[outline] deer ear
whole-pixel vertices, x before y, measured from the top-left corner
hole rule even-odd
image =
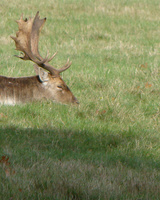
[[[48,72],[47,72],[40,67],[36,65],[34,65],[34,69],[36,73],[39,77],[42,83],[43,82],[48,82],[49,80]]]

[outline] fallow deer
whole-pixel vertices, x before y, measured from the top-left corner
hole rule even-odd
[[[16,32],[16,37],[10,36],[15,42],[16,50],[23,52],[23,56],[15,56],[24,60],[29,60],[33,62],[36,71],[38,75],[37,76],[23,77],[16,78],[10,77],[0,76],[0,104],[9,104],[13,105],[23,103],[40,100],[44,98],[50,100],[66,104],[70,103],[77,104],[79,103],[68,87],[62,79],[60,73],[66,70],[70,67],[71,63],[69,60],[67,62],[61,69],[56,69],[48,63],[55,57],[56,53],[50,58],[48,58],[48,54],[44,59],[39,53],[38,47],[39,39],[39,35],[44,24],[47,18],[41,19],[38,11],[34,18],[31,18],[23,20],[23,14],[20,19],[21,20],[17,20],[18,25],[19,29],[17,33]]]

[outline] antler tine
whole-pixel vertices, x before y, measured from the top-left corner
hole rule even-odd
[[[56,52],[46,61],[49,62],[57,55],[57,52]]]
[[[34,60],[32,61],[39,65],[43,64],[48,61],[48,56],[46,56],[43,60],[39,61],[36,60],[35,62]]]
[[[48,53],[47,55],[43,60],[39,60],[39,58],[37,58],[38,60],[33,59],[35,58],[29,58],[31,57],[27,58],[29,57],[15,55],[14,56],[23,60],[30,60],[37,64],[37,65],[41,65],[48,61]],[[23,53],[22,52],[22,54],[23,54]]]
[[[68,59],[66,64],[62,67],[59,69],[56,70],[60,73],[66,70],[71,66],[72,62],[69,62],[69,59]]]
[[[22,12],[20,19],[15,21],[17,22],[18,23],[23,20],[23,14]]]
[[[40,65],[39,66],[49,71],[52,75],[57,76],[59,76],[60,73],[66,70],[70,67],[72,63],[70,61],[69,63],[69,58],[67,62],[62,68],[58,69],[54,68],[54,67],[47,62],[48,63],[43,63]]]
[[[47,54],[45,58],[44,59],[41,57],[36,56],[36,57],[38,60],[39,61],[36,60],[34,61],[32,58],[33,62],[34,62],[37,64],[43,64],[47,62],[48,62],[49,52],[48,50],[47,53]],[[42,60],[41,61],[41,59],[42,59]]]
[[[16,55],[14,55],[14,56],[23,60],[25,60],[24,57]]]

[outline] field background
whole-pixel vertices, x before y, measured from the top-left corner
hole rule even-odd
[[[156,0],[87,0],[50,0],[46,1],[38,0],[33,1],[29,0],[0,0],[0,74],[8,76],[27,76],[34,75],[32,62],[25,62],[12,56],[20,53],[15,51],[15,47],[10,35],[14,35],[18,28],[15,22],[23,12],[24,17],[34,16],[39,9],[41,18],[47,17],[47,21],[42,31],[40,39],[40,52],[44,57],[48,50],[52,53],[58,51],[57,57],[53,59],[52,64],[57,68],[63,65],[69,57],[72,62],[72,67],[61,75],[80,103],[80,107],[69,106],[48,102],[29,103],[25,105],[5,106],[0,106],[0,199],[6,200],[13,199],[36,199],[79,200],[128,199],[143,200],[160,199],[160,2]]]

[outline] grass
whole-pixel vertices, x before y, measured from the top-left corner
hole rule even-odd
[[[17,24],[13,21],[18,20],[22,12],[26,17],[34,16],[38,9],[41,17],[47,17],[47,21],[42,31],[40,42],[40,53],[45,56],[47,51],[52,52],[58,51],[58,54],[51,63],[58,68],[64,64],[69,57],[72,62],[72,67],[61,75],[80,103],[79,107],[69,106],[47,102],[36,102],[23,105],[7,106],[1,105],[0,111],[0,199],[71,199],[96,199],[116,200],[123,199],[145,199],[160,199],[160,160],[159,156],[160,150],[160,119],[159,102],[160,86],[159,54],[160,42],[159,35],[160,31],[159,24],[159,2],[155,0],[151,2],[147,0],[137,1],[94,0],[90,1],[78,0],[51,1],[45,2],[41,0],[29,1],[0,1],[0,12],[1,16],[0,27],[0,74],[10,76],[29,76],[35,74],[31,63],[16,59],[13,55],[17,53],[14,49],[14,43],[9,36],[14,35],[17,30]]]

